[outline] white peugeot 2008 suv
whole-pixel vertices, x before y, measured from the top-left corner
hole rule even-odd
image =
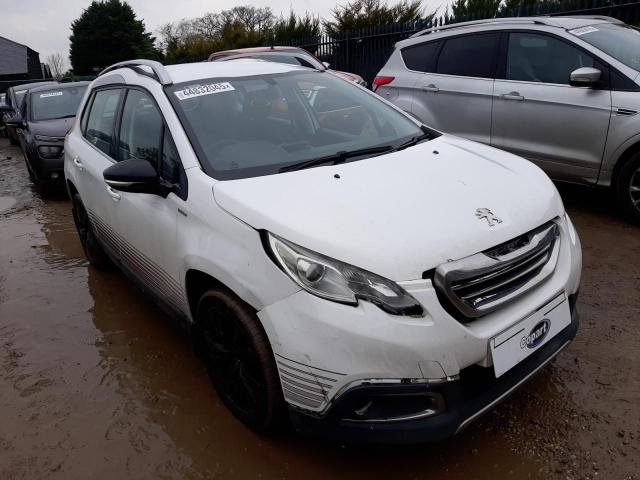
[[[257,430],[270,429],[288,417],[296,430],[343,441],[404,443],[443,438],[461,430],[536,373],[574,338],[578,324],[576,304],[581,268],[581,244],[554,185],[538,167],[509,153],[431,130],[367,90],[329,74],[300,67],[253,60],[163,66],[156,62],[137,60],[110,66],[90,85],[75,124],[65,143],[65,174],[79,236],[89,261],[98,268],[116,264],[172,314],[188,325],[220,398],[241,421]]]

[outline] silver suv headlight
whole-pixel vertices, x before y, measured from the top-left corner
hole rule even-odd
[[[287,241],[267,232],[268,247],[272,256],[280,268],[305,290],[314,295],[336,302],[353,305],[358,305],[358,299],[369,301],[387,312],[396,315],[422,316],[423,312],[421,305],[407,292],[396,283],[378,275],[309,250]]]

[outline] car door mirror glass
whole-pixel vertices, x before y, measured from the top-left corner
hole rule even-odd
[[[124,192],[136,193],[161,194],[163,189],[160,186],[159,178],[156,170],[147,160],[129,159],[117,163],[104,170],[103,176],[106,184],[113,189]]]
[[[570,77],[570,86],[589,87],[593,86],[599,82],[602,74],[600,70],[595,68],[589,67],[583,67],[575,70],[571,72]]]

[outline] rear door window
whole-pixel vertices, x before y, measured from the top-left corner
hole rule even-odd
[[[437,73],[450,75],[483,78],[493,78],[495,70],[495,62],[499,40],[499,34],[492,34],[477,34],[454,37],[446,40],[438,58],[437,67]]]
[[[408,69],[421,72],[434,72],[436,56],[441,42],[433,41],[404,48],[401,52],[405,64]]]
[[[121,93],[121,89],[111,89],[107,90],[102,90],[95,93],[90,112],[88,116],[85,137],[93,145],[107,155],[111,155],[113,140],[113,135],[116,113]]]

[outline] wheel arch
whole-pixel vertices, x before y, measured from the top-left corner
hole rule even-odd
[[[213,288],[219,288],[228,291],[241,300],[251,309],[255,312],[257,311],[254,307],[245,300],[236,292],[221,281],[208,273],[198,269],[190,268],[185,275],[185,289],[190,313],[194,323],[197,321],[196,312],[199,300],[206,291]]]
[[[640,153],[640,138],[637,138],[635,142],[626,148],[619,156],[614,165],[611,180],[611,185],[615,190],[620,172],[620,171],[628,160],[637,153]]]

